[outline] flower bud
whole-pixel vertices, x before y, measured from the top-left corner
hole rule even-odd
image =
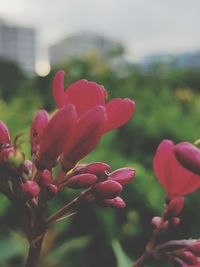
[[[195,256],[194,255],[192,252],[188,251],[184,251],[179,257],[185,262],[190,265],[194,265],[198,263],[197,257]]]
[[[175,197],[177,198],[173,198],[169,203],[166,208],[165,213],[165,217],[167,218],[171,218],[179,214],[182,210],[184,206],[184,197]]]
[[[46,110],[42,110],[38,112],[32,123],[30,133],[30,138],[31,150],[31,154],[32,154],[36,153],[39,148],[38,146],[40,143],[40,141],[44,131],[48,124],[49,120],[49,116],[47,111]]]
[[[108,178],[110,180],[116,181],[117,182],[121,184],[121,185],[125,185],[129,183],[134,177],[136,173],[135,169],[127,167],[123,167],[125,168],[121,168],[111,173],[110,174]]]
[[[1,121],[0,122],[0,145],[5,144],[9,144],[11,143],[10,134],[8,129],[5,123]]]
[[[31,199],[32,198],[37,197],[40,191],[40,189],[38,185],[35,181],[29,181],[25,182],[22,186],[22,190],[24,193],[26,197]]]
[[[198,240],[190,246],[189,250],[194,254],[195,254],[195,255],[200,257],[200,240]]]
[[[22,172],[26,173],[24,174],[30,175],[32,170],[32,165],[33,165],[31,161],[29,160],[25,160],[22,165],[21,168]]]
[[[104,173],[107,172],[110,170],[110,166],[105,163],[101,162],[92,162],[94,163],[87,164],[85,168],[86,168],[86,172],[93,174],[97,176],[101,176],[106,174]]]
[[[157,228],[158,228],[162,220],[161,217],[157,216],[154,216],[152,219],[151,224],[152,222],[152,226],[153,225]]]
[[[106,206],[110,206],[118,208],[125,208],[126,206],[126,204],[122,198],[118,197],[117,197],[113,199],[106,199],[104,202],[104,203]]]
[[[7,161],[14,166],[18,168],[24,161],[24,154],[23,154],[20,152],[16,150],[17,151],[11,151],[8,156]]]
[[[53,184],[49,184],[47,188],[49,192],[53,195],[55,195],[58,191],[58,187],[57,186]]]
[[[46,169],[42,171],[40,178],[40,183],[45,186],[49,186],[51,183],[52,179],[52,175],[50,171]]]
[[[199,175],[200,175],[200,149],[190,143],[186,142],[183,142],[176,145],[175,145],[174,149],[176,157],[181,164],[187,169]]]
[[[76,189],[87,188],[95,184],[97,180],[97,179],[96,175],[94,175],[89,173],[85,173],[87,174],[81,174],[70,177],[66,184],[66,186],[71,188]]]
[[[101,182],[97,184],[93,187],[94,192],[97,196],[98,197],[105,199],[112,199],[118,196],[121,192],[123,188],[118,182],[110,180],[106,180],[108,181]]]

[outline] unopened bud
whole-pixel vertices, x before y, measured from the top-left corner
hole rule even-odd
[[[81,174],[73,176],[67,181],[66,186],[71,188],[76,189],[87,188],[94,185],[96,183],[97,179],[96,175],[95,175],[88,173],[84,173],[86,174]]]
[[[22,189],[24,193],[27,198],[32,198],[37,197],[40,191],[40,189],[38,185],[35,181],[28,181],[26,182],[22,185]]]
[[[19,167],[24,161],[24,156],[21,152],[17,151],[11,151],[13,152],[9,153],[8,158],[9,159],[7,159],[9,163],[16,167]]]
[[[174,148],[175,154],[178,160],[184,167],[193,172],[199,175],[200,173],[200,149],[190,143],[186,142],[184,142],[177,144]]]
[[[194,265],[198,263],[197,257],[195,256],[194,255],[192,252],[188,251],[184,251],[179,257],[185,262],[190,265]]]
[[[10,144],[11,140],[10,139],[10,134],[8,129],[5,123],[1,121],[0,122],[0,145],[5,144]]]
[[[153,225],[157,228],[158,228],[162,220],[161,217],[157,216],[154,216],[152,219],[151,224],[152,222],[152,226]]]
[[[125,168],[121,168],[111,173],[110,174],[108,178],[110,180],[116,181],[117,182],[121,184],[121,185],[125,185],[129,183],[134,177],[136,174],[136,173],[135,169],[127,167],[123,167]]]
[[[126,203],[124,201],[121,197],[117,197],[113,199],[106,199],[104,202],[104,203],[106,206],[110,206],[118,208],[124,208],[126,207]]]
[[[49,192],[53,195],[55,195],[58,191],[58,187],[57,186],[53,184],[49,184],[48,187],[47,187]]]
[[[195,254],[195,255],[200,257],[200,240],[197,240],[195,243],[190,246],[189,250]]]
[[[173,198],[169,203],[166,208],[165,213],[165,217],[167,218],[171,218],[179,214],[182,210],[184,206],[184,197],[176,197],[178,198]]]
[[[91,163],[87,165],[86,164],[86,168],[85,166],[87,172],[93,174],[97,176],[101,176],[105,174],[106,171],[107,173],[110,169],[110,166],[105,163],[101,162],[93,162],[95,163]]]
[[[31,161],[29,160],[25,160],[23,163],[21,169],[22,167],[22,172],[23,172],[28,175],[30,175],[32,170],[32,165],[33,165]]]
[[[118,196],[121,192],[123,188],[120,183],[110,180],[106,180],[108,181],[101,182],[97,184],[93,187],[94,191],[95,194],[99,197],[105,199],[112,199]]]
[[[40,183],[45,186],[49,186],[51,183],[52,179],[52,175],[50,171],[46,169],[43,171],[42,171],[40,179]]]

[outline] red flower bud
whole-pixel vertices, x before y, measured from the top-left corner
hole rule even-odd
[[[157,216],[154,216],[152,219],[151,224],[152,222],[152,226],[153,225],[157,228],[158,228],[162,220],[161,217]]]
[[[85,168],[88,173],[95,174],[96,176],[100,176],[105,175],[105,172],[108,172],[110,170],[110,166],[105,163],[101,162],[95,162],[93,163],[87,164],[85,167]]]
[[[40,191],[40,189],[38,185],[35,181],[27,181],[22,185],[22,189],[24,193],[27,198],[32,198],[37,197]]]
[[[66,186],[71,188],[76,189],[87,188],[95,184],[97,180],[97,179],[96,175],[95,175],[88,173],[84,173],[86,174],[81,174],[73,176],[66,182]]]
[[[73,140],[71,140],[71,143],[67,142],[64,149],[64,159],[62,163],[62,166],[64,170],[68,170],[72,165],[84,157],[90,152],[94,149],[97,144],[102,136],[103,132],[103,128],[105,121],[105,108],[102,106],[97,106],[97,107],[89,111],[81,116],[78,122],[76,133],[74,136]]]
[[[106,199],[104,202],[104,203],[106,206],[110,206],[118,208],[125,208],[126,206],[126,204],[122,198],[118,197],[117,197],[113,199]]]
[[[165,213],[166,218],[171,218],[179,214],[182,210],[184,206],[184,197],[176,197],[178,198],[173,198],[169,203],[166,208]]]
[[[38,112],[32,123],[30,133],[30,138],[31,150],[31,154],[32,154],[36,153],[39,148],[40,141],[45,129],[46,128],[49,121],[49,116],[46,110],[42,110]]]
[[[76,122],[76,113],[75,109],[73,105],[66,105],[57,112],[54,115],[49,122],[41,138],[40,150],[37,165],[40,168],[45,168],[49,169],[55,165],[58,157],[62,153],[64,146],[65,143],[70,141],[74,133],[75,126]]]
[[[40,179],[40,183],[45,186],[49,186],[51,183],[52,179],[52,175],[50,171],[46,169],[42,171]]]
[[[10,144],[11,140],[10,138],[10,134],[8,129],[5,123],[1,121],[0,122],[0,145],[5,144]]]
[[[134,177],[136,174],[136,173],[135,169],[127,167],[123,167],[125,168],[121,168],[111,173],[110,173],[108,178],[109,180],[113,180],[121,184],[121,185],[125,185],[129,183]]]
[[[57,186],[53,184],[49,184],[47,188],[49,193],[52,195],[55,195],[58,191],[58,187]]]
[[[195,257],[194,254],[192,252],[188,251],[184,251],[179,257],[186,263],[190,265],[196,265],[198,262],[196,255]]]
[[[175,154],[179,162],[187,169],[199,175],[200,175],[200,149],[199,149],[195,146],[187,142],[183,142],[174,146],[174,148]]]
[[[200,257],[200,240],[197,240],[195,243],[190,246],[189,250],[195,254],[195,255]]]
[[[111,199],[117,197],[121,192],[123,188],[120,183],[110,180],[106,180],[108,181],[101,182],[97,184],[93,187],[94,193],[99,197],[105,199]]]

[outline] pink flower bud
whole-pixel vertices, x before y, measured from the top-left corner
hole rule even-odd
[[[190,143],[186,142],[183,142],[176,145],[175,145],[174,149],[176,157],[181,164],[187,169],[199,175],[200,175],[200,149]]]
[[[49,184],[47,188],[49,193],[52,193],[50,194],[55,195],[58,191],[58,187],[57,186],[53,184]]]
[[[97,175],[95,176],[100,176],[105,175],[105,172],[108,172],[110,170],[110,166],[105,163],[101,162],[96,162],[88,164],[87,163],[86,168],[85,166],[87,172],[93,174]]]
[[[156,228],[159,227],[160,224],[162,220],[161,217],[157,216],[154,216],[152,219],[151,224],[152,222],[152,226],[153,224]]]
[[[52,179],[52,175],[50,171],[46,169],[42,171],[40,179],[40,183],[45,186],[49,186],[51,183]]]
[[[8,159],[9,155],[13,153],[14,150],[12,146],[11,148],[11,145],[7,144],[3,144],[1,145],[0,154],[0,162],[4,162]]]
[[[5,144],[9,144],[11,143],[10,134],[8,129],[5,123],[1,121],[0,122],[0,145]]]
[[[101,182],[97,184],[93,187],[94,191],[95,194],[99,197],[105,199],[111,199],[117,197],[121,192],[123,188],[118,182],[110,180],[106,180],[108,181]]]
[[[21,167],[22,171],[23,172],[28,175],[30,175],[30,174],[32,170],[32,165],[33,165],[31,161],[29,160],[25,160],[22,165]]]
[[[121,168],[111,173],[110,174],[108,178],[109,180],[113,180],[121,184],[121,185],[125,185],[129,183],[134,177],[136,173],[135,169],[127,167],[123,167],[125,168]]]
[[[35,181],[27,181],[22,185],[22,189],[24,193],[27,198],[32,198],[37,197],[40,191],[40,189],[38,185]]]
[[[49,116],[47,111],[46,110],[42,110],[38,112],[32,123],[30,133],[30,138],[31,150],[31,154],[32,154],[36,153],[39,148],[40,141],[46,127],[47,127],[49,120]]]
[[[85,174],[81,174],[73,176],[67,181],[66,186],[71,188],[76,189],[87,188],[95,184],[97,180],[97,179],[96,175],[90,174],[91,173],[87,173]]]
[[[190,246],[189,250],[195,254],[195,255],[200,257],[200,240],[197,240],[195,243]]]
[[[172,220],[173,225],[176,226],[180,224],[180,218],[176,217],[175,216]]]
[[[179,257],[185,262],[190,265],[194,265],[198,263],[197,257],[195,256],[194,255],[192,252],[188,251],[184,251]]]
[[[175,216],[179,214],[182,210],[184,206],[184,197],[175,197],[177,198],[173,198],[169,203],[166,208],[165,212],[165,216],[168,218],[174,217]]]
[[[66,144],[64,150],[64,159],[62,163],[62,166],[64,170],[68,170],[71,166],[84,157],[96,147],[96,146],[103,134],[103,128],[105,121],[106,116],[105,109],[103,106],[97,106],[97,107],[89,111],[81,116],[78,122],[76,133],[74,136],[73,140],[70,141],[72,142],[66,142]]]
[[[117,197],[113,199],[106,199],[104,202],[104,203],[106,206],[110,206],[118,208],[125,208],[126,206],[126,204],[122,198],[118,197]]]

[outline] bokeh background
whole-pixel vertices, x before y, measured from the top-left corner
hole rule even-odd
[[[0,119],[8,124],[13,138],[19,133],[23,133],[23,147],[29,159],[29,126],[38,109],[45,108],[52,113],[55,109],[51,91],[51,83],[56,71],[62,69],[66,71],[66,87],[71,83],[82,78],[95,81],[104,85],[108,92],[109,98],[118,97],[128,97],[135,100],[136,108],[133,118],[126,126],[105,136],[94,151],[83,162],[104,161],[111,165],[113,170],[125,166],[135,167],[138,175],[133,182],[124,189],[123,196],[127,203],[127,209],[117,210],[113,208],[102,208],[92,204],[84,204],[74,217],[59,223],[50,230],[44,245],[41,267],[81,267],[128,267],[142,252],[152,230],[151,218],[161,212],[164,201],[164,194],[153,173],[152,162],[156,147],[165,137],[178,142],[185,140],[193,142],[200,137],[200,62],[199,1],[125,0],[83,0],[65,1],[41,0],[0,0]],[[16,212],[4,196],[0,196],[0,267],[22,267],[27,251],[27,244],[15,218]],[[199,237],[200,218],[199,213],[199,191],[187,197],[186,205],[181,217],[181,225],[163,236],[164,240],[182,238]],[[55,198],[49,207],[49,214],[76,196],[76,192],[67,190]],[[169,262],[153,262],[151,266],[171,267]]]

